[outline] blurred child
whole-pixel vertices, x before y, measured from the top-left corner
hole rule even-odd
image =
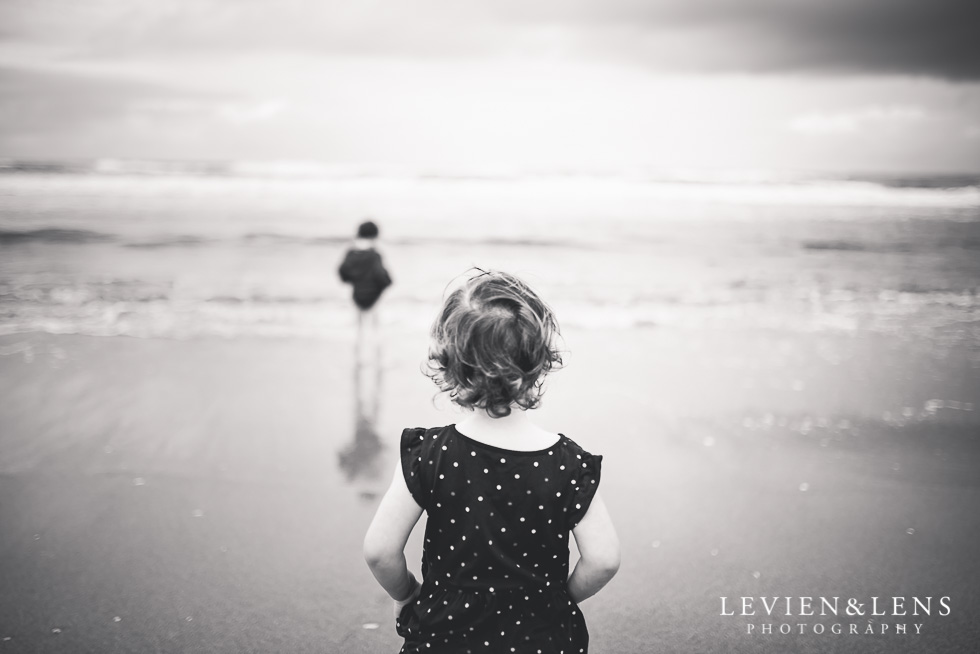
[[[339,269],[340,278],[353,286],[353,299],[357,309],[357,333],[355,351],[355,382],[358,405],[362,407],[377,406],[380,393],[381,367],[381,344],[378,335],[378,316],[375,306],[385,289],[391,285],[392,281],[375,246],[379,233],[378,225],[371,221],[367,221],[359,225],[355,240],[346,253]],[[364,418],[359,411],[358,420]]]
[[[375,248],[375,242],[379,234],[379,229],[373,221],[366,221],[359,226],[356,239],[346,255],[339,269],[341,280],[353,286],[353,300],[362,313],[370,310],[378,300],[383,292],[392,282],[379,254]]]
[[[401,436],[400,463],[365,537],[364,554],[375,577],[393,599],[397,631],[404,639],[403,652],[482,652],[587,653],[589,636],[578,603],[598,592],[617,572],[621,553],[613,524],[598,490],[602,456],[590,454],[563,434],[550,432],[533,425],[528,416],[539,403],[545,374],[562,363],[554,342],[559,329],[550,308],[524,282],[506,273],[485,273],[471,279],[448,296],[432,328],[428,374],[456,404],[470,411],[460,423],[444,427],[406,429]],[[421,583],[408,571],[403,547],[423,511],[427,513]],[[569,577],[569,533],[574,535],[581,556]]]

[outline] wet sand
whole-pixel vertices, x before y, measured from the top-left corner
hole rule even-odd
[[[592,652],[967,652],[979,642],[980,566],[975,553],[980,531],[980,367],[970,350],[897,336],[701,331],[650,328],[609,334],[568,332],[568,367],[554,376],[538,421],[605,455],[603,490],[623,540],[623,568],[608,588],[583,605],[593,636]],[[452,423],[456,416],[432,404],[433,387],[417,370],[426,345],[420,333],[387,333],[377,416],[356,396],[354,341],[250,339],[185,341],[34,335],[0,337],[0,652],[397,652],[389,602],[360,559],[360,540],[395,465],[395,447],[401,427]],[[721,616],[719,596],[951,597],[952,613],[918,618],[876,618],[873,624],[906,622],[910,635],[864,635],[868,617],[836,619],[861,625],[862,635],[746,635],[746,624],[812,622],[816,619]],[[417,570],[419,547],[417,529],[408,559]]]

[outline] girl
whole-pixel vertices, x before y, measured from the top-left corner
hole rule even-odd
[[[532,425],[527,414],[539,404],[544,376],[561,361],[554,342],[559,329],[550,308],[522,281],[506,273],[482,273],[449,295],[432,329],[428,374],[455,403],[471,412],[463,421],[447,427],[406,429],[401,436],[400,464],[365,537],[363,552],[375,577],[393,599],[397,631],[406,640],[401,652],[520,652],[564,654],[588,652],[588,632],[578,603],[599,591],[619,569],[619,543],[599,490],[601,456],[590,454],[567,437]],[[405,543],[423,511],[427,512],[421,583],[408,571],[404,554]],[[581,557],[569,577],[569,533],[574,535]]]

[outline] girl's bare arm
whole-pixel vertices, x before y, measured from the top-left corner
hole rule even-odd
[[[597,491],[585,516],[572,531],[581,556],[568,580],[568,590],[571,597],[576,603],[583,601],[596,593],[609,582],[619,569],[620,561],[620,549],[618,537],[603,499]]]
[[[418,582],[408,570],[404,554],[404,548],[412,530],[422,514],[422,510],[411,495],[403,478],[400,465],[398,465],[390,486],[380,503],[377,511],[364,539],[364,556],[374,576],[390,596],[397,602],[404,601],[417,592]]]

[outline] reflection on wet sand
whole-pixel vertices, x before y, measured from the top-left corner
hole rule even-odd
[[[381,362],[382,350],[377,330],[377,318],[373,311],[359,312],[358,333],[355,355],[353,380],[355,392],[354,439],[338,452],[339,464],[348,482],[364,486],[359,495],[365,499],[373,499],[378,495],[370,483],[378,480],[382,475],[380,456],[383,446],[377,432],[377,423],[380,407],[383,375]]]

